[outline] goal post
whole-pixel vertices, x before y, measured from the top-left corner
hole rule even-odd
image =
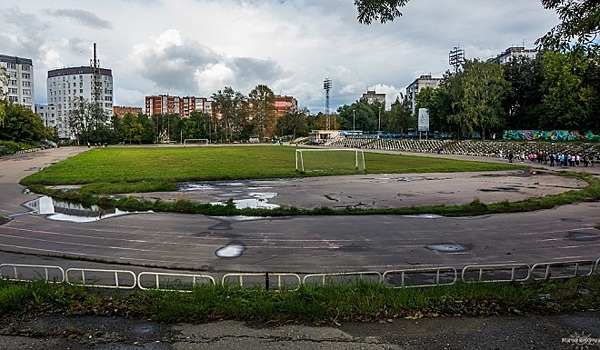
[[[304,173],[312,172],[337,173],[364,172],[366,169],[364,150],[347,148],[348,149],[296,149],[296,171]]]
[[[207,139],[184,139],[183,144],[184,146],[189,145],[207,145],[209,144],[209,140]]]

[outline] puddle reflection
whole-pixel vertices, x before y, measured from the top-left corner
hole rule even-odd
[[[30,209],[34,214],[45,215],[47,219],[59,221],[64,221],[82,223],[91,222],[112,217],[128,214],[129,212],[119,210],[115,208],[105,209],[94,205],[88,208],[84,207],[80,204],[56,200],[46,195],[25,203],[24,206]]]

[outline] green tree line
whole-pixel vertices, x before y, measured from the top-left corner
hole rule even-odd
[[[590,131],[600,131],[600,89],[600,62],[596,47],[577,45],[564,52],[552,51],[544,51],[535,58],[519,57],[502,66],[496,62],[485,62],[477,60],[467,60],[458,72],[446,72],[438,89],[426,88],[417,94],[417,107],[429,109],[430,129],[441,132],[450,132],[456,135],[478,133],[484,138],[491,132],[497,132],[506,129],[560,129]]]

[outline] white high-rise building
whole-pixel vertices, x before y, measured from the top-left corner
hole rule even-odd
[[[0,55],[0,67],[6,68],[7,77],[2,77],[0,80],[0,85],[8,100],[16,104],[19,104],[34,111],[34,80],[33,63],[31,59],[4,55]],[[6,79],[7,86],[4,78]]]
[[[80,67],[72,67],[52,70],[48,72],[47,85],[47,98],[49,106],[54,106],[56,118],[56,125],[60,139],[72,139],[74,136],[71,131],[69,125],[69,116],[71,111],[77,107],[77,103],[81,101],[86,101],[91,103],[95,101],[94,90],[95,82],[97,82],[97,101],[107,116],[111,117],[113,114],[113,81],[112,72],[110,69],[82,66]]]
[[[57,122],[56,117],[55,108],[53,105],[43,104],[35,104],[35,110],[37,114],[41,116],[44,126],[51,127],[57,127]]]

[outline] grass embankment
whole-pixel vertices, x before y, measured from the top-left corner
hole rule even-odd
[[[362,321],[369,322],[398,318],[411,318],[449,316],[479,316],[586,311],[600,308],[600,276],[518,285],[505,285],[480,283],[418,289],[412,288],[392,289],[379,284],[359,281],[351,284],[314,287],[305,284],[296,291],[267,291],[261,288],[248,290],[237,287],[213,286],[198,286],[190,293],[154,291],[118,292],[97,292],[74,286],[50,284],[39,282],[27,284],[0,283],[0,313],[8,317],[23,314],[42,314],[122,316],[164,322],[204,322],[220,320],[234,320],[282,323],[329,324]]]

